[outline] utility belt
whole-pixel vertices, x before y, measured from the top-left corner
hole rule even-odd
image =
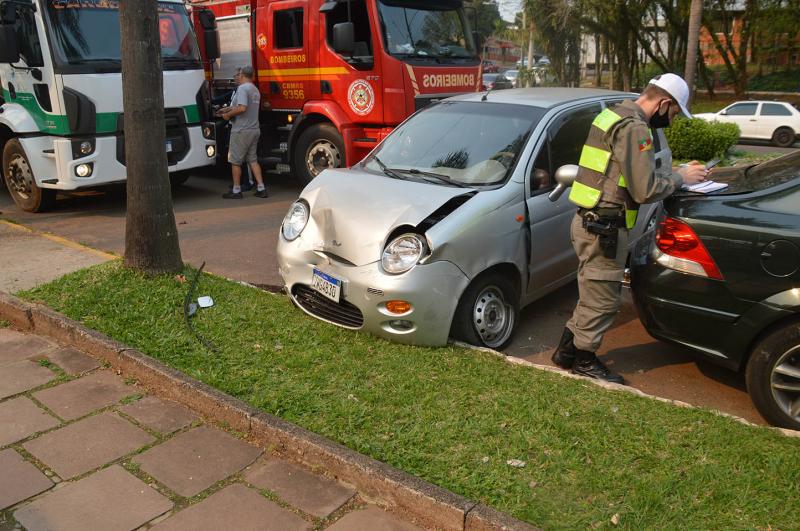
[[[620,207],[596,207],[592,209],[579,208],[578,213],[582,220],[582,226],[588,233],[599,235],[599,244],[606,258],[614,259],[617,255],[619,236],[620,229],[627,229],[624,208]]]

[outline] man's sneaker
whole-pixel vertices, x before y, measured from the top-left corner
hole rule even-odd
[[[594,353],[583,351],[576,349],[576,358],[572,368],[573,374],[619,384],[624,384],[626,383],[623,377],[610,371],[597,357]]]
[[[575,356],[574,335],[569,328],[565,327],[558,345],[551,358],[553,363],[565,370],[571,369],[575,360]]]
[[[266,187],[264,190],[258,191],[253,195],[256,197],[261,198],[265,198],[269,197],[269,195],[266,189]]]
[[[223,199],[243,199],[243,195],[240,191],[235,193],[231,191],[230,192],[224,193],[222,196]]]

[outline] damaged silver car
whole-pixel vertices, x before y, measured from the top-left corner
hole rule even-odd
[[[421,345],[443,345],[451,338],[500,350],[509,343],[518,322],[519,309],[574,279],[578,263],[570,242],[569,227],[577,208],[563,194],[551,201],[559,167],[577,164],[591,123],[603,107],[637,95],[594,89],[508,89],[497,93],[463,95],[431,105],[406,120],[363,161],[349,169],[326,170],[304,189],[283,220],[278,246],[278,268],[293,302],[311,316],[349,329],[367,331],[390,340]],[[654,135],[658,167],[669,172],[672,160],[661,130]],[[642,209],[631,239],[634,244],[652,215],[652,209]],[[571,173],[566,167],[559,174]]]

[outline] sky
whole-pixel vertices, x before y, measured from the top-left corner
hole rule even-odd
[[[499,7],[501,15],[505,20],[510,21],[514,21],[515,14],[520,10],[521,0],[497,0]]]

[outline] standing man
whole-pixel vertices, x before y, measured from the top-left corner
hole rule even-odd
[[[695,184],[704,180],[708,172],[703,165],[693,162],[665,177],[655,174],[652,130],[669,126],[678,113],[691,118],[687,107],[689,91],[686,81],[674,74],[664,74],[651,80],[640,97],[603,110],[594,120],[582,152],[577,177],[568,198],[580,207],[571,225],[571,239],[579,260],[578,277],[579,299],[572,317],[567,323],[559,344],[552,357],[555,364],[578,375],[623,384],[625,379],[611,372],[596,356],[604,335],[613,322],[621,304],[621,287],[628,250],[628,231],[636,222],[639,204],[657,202],[669,196],[684,184]]]
[[[243,199],[241,186],[242,164],[247,162],[251,172],[257,182],[257,188],[256,197],[264,198],[269,197],[264,184],[260,166],[257,160],[257,147],[260,134],[259,118],[260,102],[260,93],[253,83],[254,75],[253,67],[246,66],[241,69],[236,78],[238,85],[231,106],[220,110],[219,114],[223,119],[232,121],[230,136],[228,159],[232,169],[233,186],[230,192],[223,194],[224,199]]]

